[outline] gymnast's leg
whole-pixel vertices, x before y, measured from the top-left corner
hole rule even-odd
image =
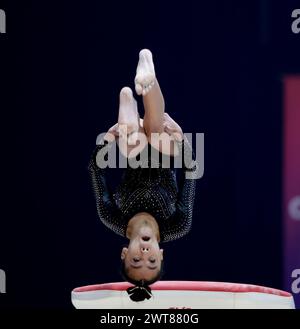
[[[118,122],[108,130],[109,133],[115,136],[121,153],[128,158],[134,157],[143,150],[147,143],[147,139],[144,132],[137,108],[137,103],[133,96],[132,90],[128,87],[123,87],[120,93],[119,100],[120,100],[119,105]]]
[[[135,87],[137,94],[143,95],[143,100],[145,112],[144,119],[144,128],[147,134],[153,132],[162,133],[164,129],[163,128],[163,117],[165,106],[164,99],[158,82],[155,76],[154,66],[151,52],[147,49],[143,49],[139,54],[139,60],[135,80]]]
[[[155,75],[155,70],[153,62],[152,53],[147,49],[143,49],[139,54],[139,62],[138,62],[135,80],[135,88],[138,95],[143,95],[143,102],[145,111],[143,125],[147,137],[152,146],[165,154],[172,155],[176,154],[178,150],[177,150],[173,134],[177,132],[182,132],[180,127],[169,115],[165,113],[165,102],[158,82]]]

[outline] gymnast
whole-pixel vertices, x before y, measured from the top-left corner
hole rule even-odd
[[[163,266],[163,249],[160,249],[159,243],[175,240],[183,236],[189,232],[192,222],[192,215],[195,193],[197,164],[194,160],[193,152],[188,140],[184,135],[181,128],[165,111],[164,99],[156,77],[152,54],[148,49],[143,49],[140,53],[134,82],[136,93],[143,96],[144,116],[141,120],[137,108],[137,103],[130,88],[125,86],[121,91],[119,109],[118,122],[96,140],[97,145],[89,164],[89,170],[92,180],[98,214],[104,225],[118,234],[129,239],[129,245],[121,250],[121,269],[124,279],[136,286],[128,289],[128,294],[133,301],[139,301],[151,298],[151,290],[149,285],[160,279]],[[97,162],[97,156],[104,148],[109,149],[115,140],[118,144],[119,150],[128,160],[139,157],[145,148],[157,150],[160,155],[158,164],[154,166],[150,155],[146,160],[149,165],[136,168],[126,167],[121,181],[113,194],[109,189],[106,179],[106,169],[100,168]],[[165,167],[162,160],[165,155],[174,160],[179,155],[191,161],[182,161],[183,166],[179,178],[173,166]]]

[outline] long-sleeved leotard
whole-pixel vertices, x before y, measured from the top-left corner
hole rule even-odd
[[[97,146],[93,154],[89,164],[89,170],[92,180],[94,192],[96,199],[97,211],[101,221],[109,228],[118,234],[125,237],[128,221],[136,214],[140,212],[148,212],[155,218],[159,226],[160,232],[160,241],[165,242],[177,239],[188,233],[192,224],[192,217],[196,183],[196,174],[199,167],[195,161],[191,162],[193,153],[190,144],[186,141],[177,143],[179,147],[179,154],[183,154],[183,159],[191,159],[187,165],[182,159],[183,167],[181,170],[181,176],[177,184],[175,169],[165,168],[159,163],[159,168],[151,168],[150,163],[150,157],[148,168],[140,168],[134,169],[129,167],[125,170],[122,181],[114,193],[109,189],[106,179],[106,169],[102,169],[98,167],[96,159],[98,152],[107,152],[111,145],[106,141],[101,145]],[[185,177],[189,171],[189,178]],[[193,168],[190,168],[192,162]]]

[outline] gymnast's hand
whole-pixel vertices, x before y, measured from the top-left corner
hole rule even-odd
[[[177,142],[181,142],[184,138],[183,132],[180,126],[166,113],[164,113],[164,120],[163,124],[164,128],[164,131],[173,137]]]
[[[112,142],[116,140],[119,136],[118,123],[115,124],[115,125],[110,128],[106,134],[105,133],[104,140],[105,140],[109,142]]]

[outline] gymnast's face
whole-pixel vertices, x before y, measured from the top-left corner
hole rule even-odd
[[[122,249],[121,258],[125,263],[125,267],[127,275],[132,279],[138,281],[143,280],[150,281],[156,277],[159,272],[161,268],[161,262],[163,258],[163,250],[159,248],[158,242],[154,235],[150,234],[146,234],[144,231],[144,234],[139,234],[132,239],[130,241],[128,248],[125,247]]]

